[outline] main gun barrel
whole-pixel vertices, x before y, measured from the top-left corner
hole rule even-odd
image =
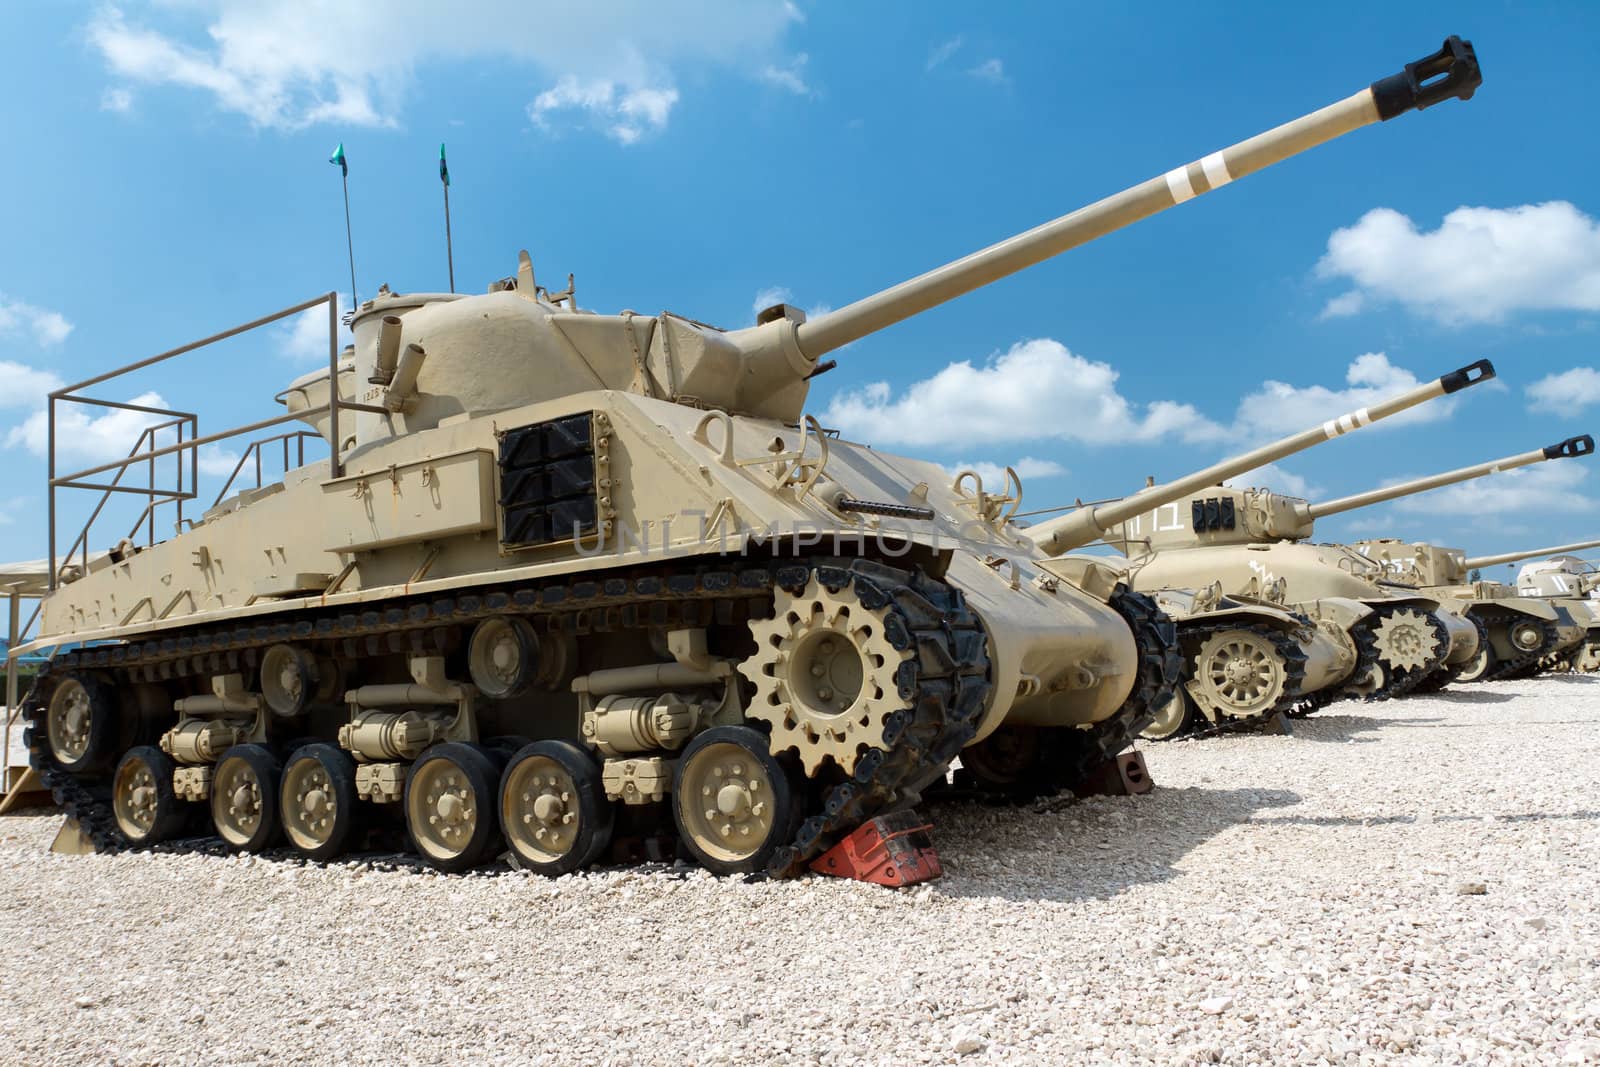
[[[1135,516],[1274,461],[1302,451],[1418,405],[1493,378],[1496,374],[1489,360],[1481,360],[1386,400],[1347,414],[1172,481],[1151,487],[1101,507],[1086,507],[1028,528],[1027,534],[1046,554],[1056,555],[1089,545],[1118,525]]]
[[[1519,561],[1531,558],[1564,554],[1581,551],[1591,548],[1600,547],[1600,540],[1595,540],[1564,545],[1544,547],[1537,549],[1489,556],[1473,557],[1465,560],[1463,565],[1468,569],[1474,569]]]
[[[1467,100],[1481,83],[1481,72],[1470,43],[1453,36],[1436,52],[1340,101],[1177,168],[1066,215],[799,325],[797,336],[799,350],[808,361],[918,313],[1362,127],[1454,97]]]
[[[1594,439],[1588,434],[1567,439],[1557,444],[1454,470],[1332,500],[1308,505],[1309,517],[1315,519],[1381,503],[1397,498],[1421,493],[1436,488],[1559,458],[1573,458],[1590,455],[1594,452]]]

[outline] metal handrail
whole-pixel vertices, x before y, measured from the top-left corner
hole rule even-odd
[[[234,469],[210,506],[215,507],[226,498],[248,459],[254,454],[256,489],[263,486],[262,446],[281,441],[283,448],[283,466],[286,473],[289,469],[290,442],[294,441],[297,454],[296,466],[305,466],[305,439],[320,440],[322,436],[311,431],[297,430],[252,441],[237,462]]]
[[[141,492],[161,500],[180,499],[187,499],[193,499],[198,480],[198,449],[202,446],[321,413],[329,414],[330,475],[341,477],[339,415],[346,410],[387,413],[385,408],[341,400],[338,383],[338,323],[337,294],[331,291],[260,318],[51,392],[48,396],[49,591],[54,592],[59,583],[56,537],[57,520],[56,495],[57,488],[84,488],[102,490],[108,500],[110,492]],[[253,423],[216,434],[199,436],[196,415],[77,395],[79,391],[298,314],[321,305],[328,307],[329,341],[329,401],[326,405]],[[170,446],[155,448],[153,439],[142,433],[139,444],[150,438],[152,448],[142,452],[137,444],[130,456],[60,477],[57,473],[56,442],[56,404],[76,403],[184,417],[189,422],[193,436]],[[113,470],[121,472],[133,464],[148,461],[153,472],[156,458],[188,452],[191,491],[185,496],[182,487],[182,461],[180,457],[178,490],[156,489],[153,485],[143,490],[119,485],[120,477],[107,484],[82,482],[83,478]],[[152,544],[154,539],[154,501],[140,517],[141,524],[148,519]],[[87,563],[88,525],[80,535]]]
[[[178,491],[169,494],[168,490],[157,490],[154,483],[154,463],[152,459],[148,487],[144,489],[121,486],[121,479],[128,467],[121,468],[109,484],[94,486],[78,483],[64,487],[79,488],[100,488],[103,495],[86,521],[82,530],[67,552],[63,565],[71,563],[75,553],[82,547],[85,569],[88,563],[88,540],[93,524],[98,518],[114,492],[120,492],[152,495],[160,492],[169,499],[177,498],[180,523],[182,500],[195,498],[195,492],[184,494],[182,490],[182,469],[180,460]],[[175,418],[167,422],[145,427],[128,455],[130,460],[143,458],[142,448],[147,439],[153,444],[160,432],[167,429],[177,428],[181,440],[184,426],[197,427],[196,417],[188,413],[174,412]],[[153,540],[153,507],[141,514],[139,522],[143,522],[148,513],[151,523],[151,535]],[[129,537],[136,533],[140,523],[136,523]]]

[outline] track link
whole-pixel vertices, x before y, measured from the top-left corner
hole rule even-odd
[[[1185,638],[1197,642],[1197,647],[1213,634],[1233,629],[1250,629],[1267,637],[1285,666],[1286,680],[1283,694],[1272,706],[1253,715],[1240,717],[1222,717],[1215,721],[1206,720],[1196,701],[1197,714],[1190,717],[1190,725],[1167,740],[1198,740],[1221,735],[1248,731],[1264,724],[1280,713],[1291,713],[1300,701],[1307,657],[1293,638],[1279,630],[1263,626],[1243,626],[1221,624],[1203,628],[1200,632],[1188,631]],[[1306,627],[1313,625],[1308,618],[1299,616]]]
[[[56,657],[38,676],[23,703],[30,760],[63,811],[76,821],[98,850],[110,852],[128,847],[116,831],[106,775],[72,775],[56,764],[46,743],[45,720],[49,694],[69,671],[101,671],[126,684],[254,668],[259,651],[276,642],[315,642],[344,658],[438,649],[443,629],[497,614],[516,614],[577,635],[631,627],[729,622],[739,611],[770,612],[774,588],[803,589],[813,572],[829,588],[852,587],[867,606],[890,608],[888,635],[895,647],[914,651],[895,676],[899,692],[910,707],[890,718],[882,746],[863,755],[851,777],[828,785],[790,844],[777,851],[768,873],[791,876],[863,821],[914,798],[917,787],[936,778],[973,735],[990,689],[985,633],[960,591],[925,574],[864,559],[827,560],[779,561],[736,569],[705,567],[669,572],[654,568],[593,579],[500,587],[443,598],[405,598],[368,611],[300,611],[292,621],[267,620],[243,626],[201,626],[182,634],[77,651]],[[160,851],[215,851],[213,840],[166,842]]]

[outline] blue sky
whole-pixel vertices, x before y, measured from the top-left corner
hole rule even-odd
[[[580,304],[602,311],[666,309],[725,326],[747,325],[765,293],[813,309],[839,305],[1353,92],[1459,33],[1476,43],[1486,76],[1479,96],[1365,130],[854,344],[812,392],[818,416],[882,447],[957,463],[1023,464],[1030,506],[1118,495],[1226,454],[1484,356],[1496,361],[1502,383],[1286,462],[1267,481],[1328,497],[1538,446],[1600,425],[1600,228],[1592,115],[1600,70],[1580,52],[1600,27],[1596,5],[1458,4],[1346,5],[1333,17],[1314,5],[1014,5],[797,3],[334,5],[277,0],[129,3],[119,7],[35,2],[0,6],[11,164],[0,172],[6,227],[0,261],[0,559],[39,557],[45,549],[44,476],[36,414],[46,390],[348,283],[335,142],[348,150],[359,291],[443,289],[446,281],[436,148],[449,142],[458,288],[474,291],[513,271],[524,246],[545,283],[575,272]],[[1318,529],[1320,539],[1392,534],[1488,551],[1600,536],[1600,475],[1572,460],[1334,519]],[[104,395],[202,411],[202,433],[275,413],[271,395],[318,358],[280,328],[146,374]],[[84,465],[132,442],[118,423],[73,425],[63,463]]]

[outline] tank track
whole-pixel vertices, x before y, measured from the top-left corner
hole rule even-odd
[[[1538,620],[1544,637],[1537,649],[1495,665],[1484,676],[1483,681],[1513,680],[1530,676],[1538,671],[1540,663],[1550,652],[1560,639],[1555,624],[1544,620]]]
[[[1304,719],[1335,702],[1359,695],[1352,692],[1348,682],[1326,687],[1302,698],[1286,714],[1290,719]],[[1353,627],[1350,633],[1356,648],[1356,660],[1349,678],[1361,678],[1379,665],[1375,636],[1363,620],[1363,624]]]
[[[1237,625],[1221,624],[1204,628],[1198,632],[1191,631],[1202,643],[1213,634],[1232,629],[1248,628],[1264,634],[1269,638],[1285,666],[1286,680],[1283,694],[1277,702],[1265,711],[1246,717],[1225,717],[1214,722],[1207,720],[1196,704],[1196,715],[1190,718],[1191,725],[1167,740],[1198,740],[1221,735],[1244,732],[1264,724],[1280,713],[1291,713],[1301,699],[1300,692],[1304,680],[1307,658],[1293,639],[1281,631],[1266,627],[1241,627]],[[1301,620],[1309,626],[1311,621],[1301,616]]]
[[[803,819],[792,843],[779,849],[768,873],[790,876],[861,822],[915,796],[917,782],[935,778],[972,736],[990,689],[985,633],[958,590],[926,575],[864,559],[847,560],[784,561],[736,570],[704,567],[677,572],[650,571],[585,580],[518,585],[442,598],[406,597],[377,610],[298,612],[294,621],[267,621],[245,626],[201,626],[186,634],[62,654],[40,672],[23,703],[31,762],[61,808],[101,851],[114,852],[128,847],[116,831],[106,775],[79,777],[58,767],[48,751],[44,718],[54,679],[72,670],[111,670],[124,682],[155,681],[253,666],[256,651],[283,641],[332,642],[340,654],[351,657],[431,649],[436,630],[507,612],[554,619],[560,628],[578,635],[626,627],[701,621],[732,612],[738,602],[769,601],[775,589],[803,590],[814,570],[822,584],[836,589],[851,585],[866,606],[890,608],[889,641],[916,653],[899,667],[896,684],[911,707],[891,717],[884,734],[886,746],[862,756],[852,777],[827,789],[816,812]],[[162,844],[160,851],[217,851],[220,843],[206,838]]]
[[[1051,759],[1053,789],[1056,793],[1077,787],[1099,766],[1129,748],[1153,719],[1157,708],[1161,707],[1181,683],[1183,664],[1176,623],[1159,608],[1154,598],[1119,585],[1108,603],[1127,621],[1135,640],[1139,657],[1135,686],[1114,717],[1088,730],[1058,731]]]

